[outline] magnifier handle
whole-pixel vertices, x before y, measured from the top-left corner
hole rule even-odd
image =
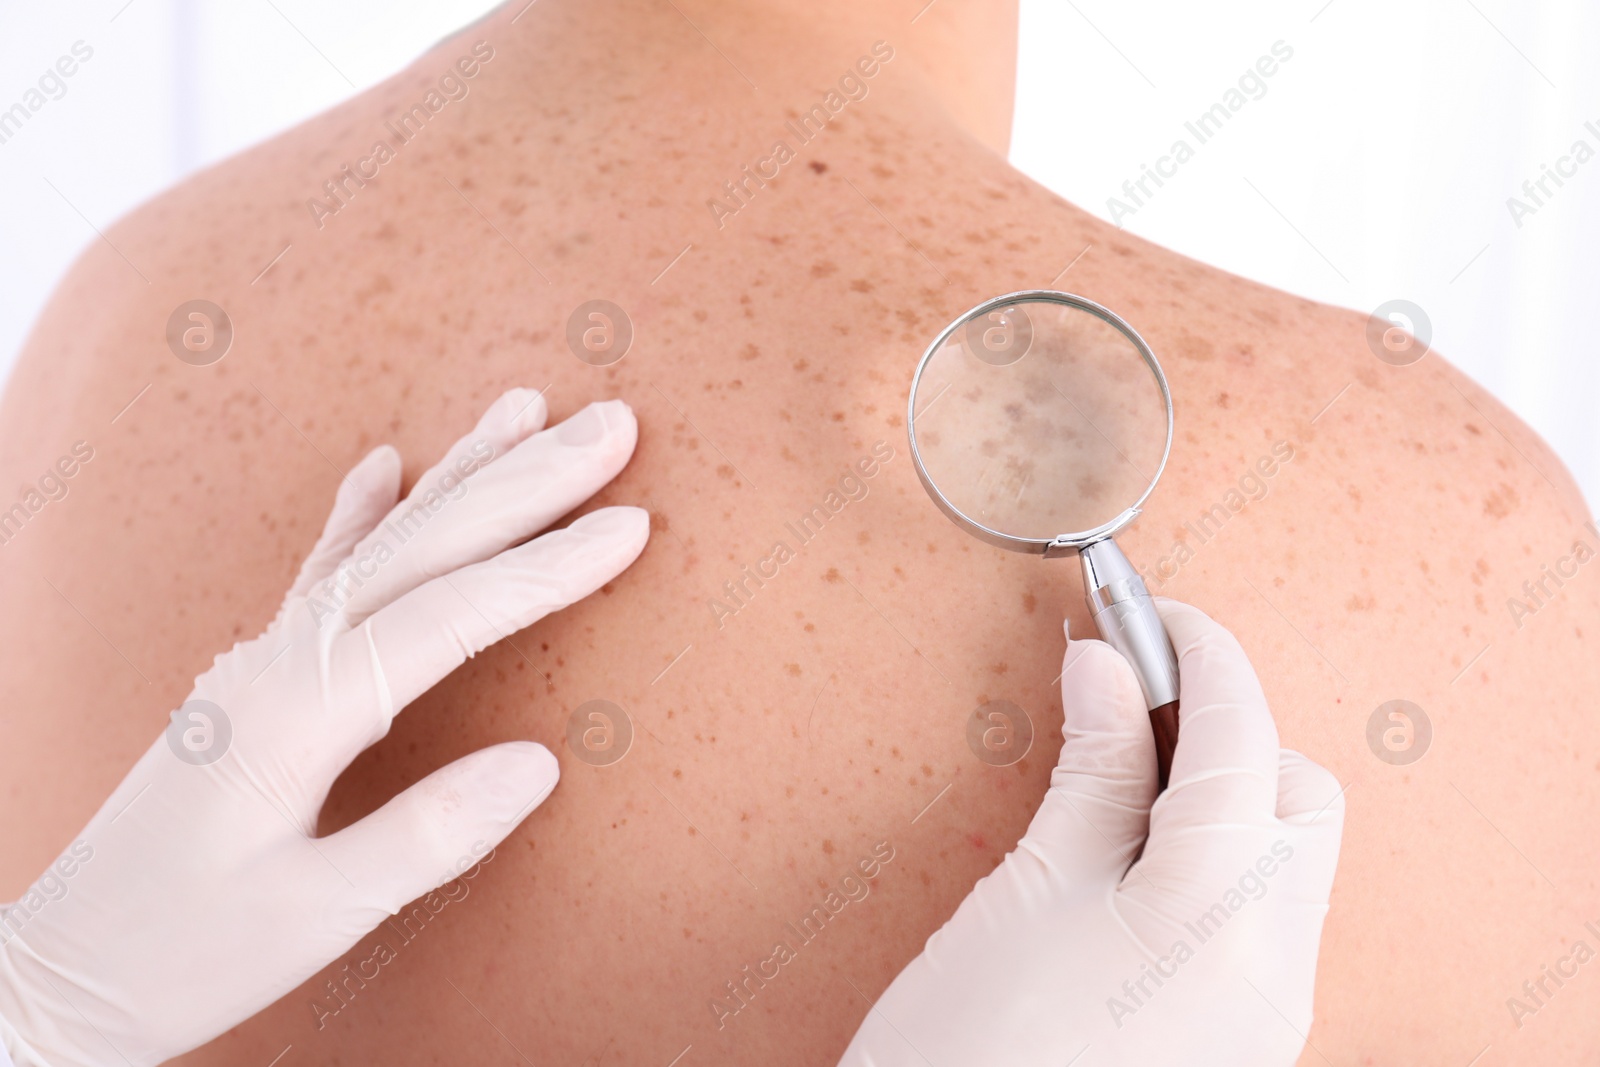
[[[1169,782],[1173,756],[1177,742],[1179,725],[1179,703],[1175,700],[1149,711],[1149,715],[1157,750],[1159,788],[1164,790]]]
[[[1121,654],[1133,668],[1147,703],[1157,751],[1159,785],[1163,790],[1168,782],[1178,735],[1178,672],[1176,655],[1145,584],[1113,540],[1109,538],[1081,548],[1079,554],[1084,577],[1087,604],[1101,639]]]

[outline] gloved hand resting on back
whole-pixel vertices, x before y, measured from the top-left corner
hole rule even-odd
[[[1157,797],[1154,743],[1136,679],[1125,661],[1101,641],[1071,640],[1062,679],[1065,742],[1045,800],[1018,847],[982,881],[873,1006],[842,1061],[848,1067],[1097,1067],[1101,1065],[1287,1067],[1295,1063],[1309,1033],[1319,940],[1337,861],[1343,818],[1342,790],[1331,774],[1295,752],[1279,749],[1276,729],[1252,666],[1232,635],[1192,606],[1159,599],[1158,606],[1180,660],[1180,731],[1169,788]]]
[[[497,844],[554,789],[559,772],[552,753],[532,741],[493,745],[437,771],[361,821],[325,838],[315,838],[319,811],[333,782],[358,754],[387,734],[393,716],[477,651],[594,591],[633,563],[649,537],[648,515],[635,507],[605,508],[519,546],[589,498],[620,471],[633,453],[638,428],[622,401],[595,404],[548,431],[543,397],[518,388],[501,397],[399,505],[401,459],[391,447],[375,449],[345,478],[329,520],[275,619],[261,636],[218,657],[178,712],[46,878],[71,870],[67,894],[51,901],[32,893],[0,928],[0,1040],[20,1067],[158,1063],[214,1038],[293,989],[403,905],[454,878],[484,844]]]

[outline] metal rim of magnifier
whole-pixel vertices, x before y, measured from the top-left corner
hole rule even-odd
[[[1056,290],[1024,290],[986,300],[953,321],[937,336],[921,358],[911,384],[907,421],[911,455],[917,476],[938,507],[953,521],[984,542],[1004,549],[1053,557],[1068,554],[1110,537],[1125,528],[1137,516],[1161,477],[1169,456],[1174,434],[1173,405],[1168,381],[1151,348],[1137,332],[1117,314],[1087,298]],[[1022,538],[990,528],[966,515],[943,494],[925,468],[916,438],[916,406],[919,383],[931,360],[955,332],[979,316],[1010,305],[1032,302],[1053,303],[1085,311],[1114,327],[1132,343],[1155,378],[1163,400],[1166,422],[1166,438],[1161,460],[1147,487],[1134,503],[1110,521],[1088,531],[1063,533],[1053,538]]]

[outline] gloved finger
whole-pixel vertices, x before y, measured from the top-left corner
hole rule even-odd
[[[1272,1015],[1260,1015],[1264,1028],[1282,1018],[1297,1038],[1311,1029],[1316,964],[1338,858],[1344,807],[1341,786],[1331,774],[1297,752],[1281,749],[1276,820],[1246,836],[1224,842],[1222,850],[1232,855],[1207,892],[1188,899],[1172,910],[1173,930],[1180,919],[1207,932],[1226,923],[1242,937],[1271,945],[1272,951],[1247,953],[1238,975],[1240,995],[1266,1008],[1270,1002]],[[1254,856],[1247,867],[1239,863],[1242,854],[1236,846],[1250,840]],[[1192,857],[1192,863],[1216,862],[1216,851]],[[1250,991],[1244,980],[1257,987]]]
[[[1280,753],[1276,812],[1278,819],[1300,826],[1329,824],[1342,827],[1345,807],[1343,789],[1333,774],[1296,750],[1282,749]]]
[[[372,559],[375,541],[384,538],[384,531],[377,528],[405,506],[396,506],[402,474],[399,454],[390,446],[382,446],[363,461],[341,487],[340,500],[360,470],[380,452],[386,453],[382,465],[382,492],[370,495],[370,506],[361,509],[358,522],[340,522],[342,536],[330,540],[325,531],[326,547],[320,542],[285,601],[304,595],[317,595],[324,603],[341,604],[360,583],[360,574],[343,573],[333,585],[328,585],[341,562]],[[509,390],[492,403],[473,430],[455,443],[441,462],[422,475],[407,502],[423,493],[460,468],[480,464],[506,451],[544,425],[546,409],[542,394],[521,387]],[[339,503],[329,521],[330,531],[339,512]]]
[[[286,597],[286,601],[302,596],[332,575],[338,564],[349,555],[354,545],[370,532],[396,503],[401,481],[401,458],[393,446],[381,445],[367,454],[341,482],[323,531],[304,563]]]
[[[504,838],[552,792],[560,776],[556,758],[541,744],[521,741],[495,745],[472,753],[429,775],[365,818],[317,843],[320,851],[349,884],[362,903],[395,914],[405,904],[456,878]]]
[[[463,459],[477,460],[475,467],[482,467],[502,457],[530,436],[545,429],[548,413],[544,392],[523,387],[514,387],[501,394],[484,412],[473,429],[455,442],[441,459],[420,476],[417,485],[436,485],[450,473],[463,476]]]
[[[584,516],[565,528],[423,584],[370,617],[362,626],[341,638],[340,654],[373,656],[388,685],[390,704],[378,734],[387,729],[387,720],[480,650],[591,594],[628,567],[642,551],[649,537],[649,513],[637,507],[609,507]]]
[[[1295,886],[1302,899],[1322,904],[1328,902],[1340,847],[1345,810],[1344,790],[1334,775],[1302,754],[1285,748],[1280,754],[1277,818],[1285,827],[1294,858],[1283,866],[1292,872]]]
[[[386,560],[406,531],[400,520],[413,515],[420,504],[425,508],[419,515],[427,516],[426,506],[459,492],[460,480],[515,447],[522,440],[543,428],[548,411],[542,393],[519,387],[508,390],[489,405],[472,430],[453,443],[440,460],[421,475],[404,501],[396,503],[397,494],[387,503],[386,513],[370,524],[365,536],[347,547],[346,555],[335,562],[345,564],[339,575],[338,588],[326,585],[318,594],[337,605],[345,602],[360,586],[373,565]],[[360,560],[365,566],[352,568]]]
[[[1233,635],[1198,609],[1164,597],[1155,601],[1177,655],[1180,681],[1180,726],[1169,786],[1153,812],[1152,837],[1166,821],[1170,826],[1259,821],[1271,817],[1277,797],[1279,753],[1277,729],[1252,664]]]
[[[1150,807],[1158,789],[1154,740],[1140,686],[1128,662],[1107,644],[1093,640],[1069,640],[1061,682],[1064,742],[1049,790],[1018,849],[1032,850],[1067,883],[1105,882],[1112,885],[1134,861],[1147,832]]]
[[[356,574],[363,578],[346,603],[343,614],[351,626],[429,580],[486,559],[536,533],[583,503],[621,471],[631,456],[637,440],[637,423],[627,403],[616,400],[590,405],[557,426],[532,435],[460,481],[453,479],[456,468],[446,468],[437,483],[419,482],[411,494],[353,554]]]

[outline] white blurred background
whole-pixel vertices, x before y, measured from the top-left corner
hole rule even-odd
[[[1500,397],[1553,443],[1593,501],[1600,500],[1600,365],[1590,322],[1600,303],[1600,157],[1577,166],[1535,206],[1522,189],[1582,142],[1600,154],[1600,5],[1573,0],[1244,0],[1226,5],[1163,0],[1024,0],[1014,160],[1023,170],[1086,209],[1111,219],[1113,195],[1137,209],[1117,220],[1131,232],[1274,287],[1367,312],[1394,298],[1414,302],[1431,320],[1432,344]],[[0,0],[0,112],[17,102],[80,39],[94,54],[0,149],[0,372],[5,374],[47,295],[96,230],[191,171],[227,156],[385,78],[442,37],[496,6],[495,0],[237,0],[226,5],[189,0],[98,0],[67,5]],[[1202,146],[1186,128],[1280,40],[1294,53],[1251,100]],[[1142,206],[1121,190],[1182,138],[1197,150]],[[1516,223],[1506,201],[1515,195],[1538,209]]]

